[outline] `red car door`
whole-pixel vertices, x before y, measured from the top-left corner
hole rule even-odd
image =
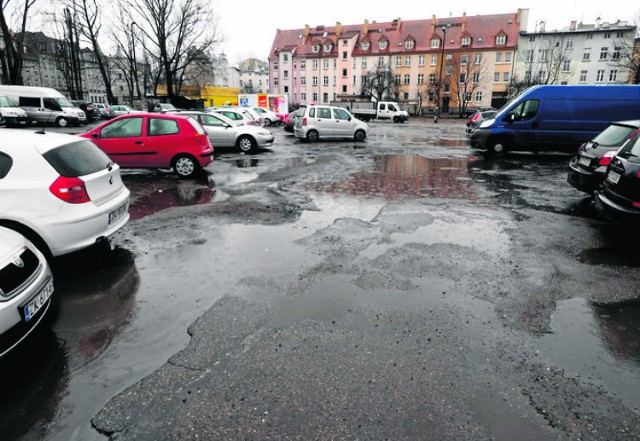
[[[166,168],[172,167],[171,161],[178,152],[188,150],[189,143],[195,143],[195,137],[190,138],[180,129],[180,123],[185,121],[175,117],[149,116],[146,127],[146,137],[145,141],[146,147],[149,153],[147,166],[151,167]]]
[[[138,167],[144,164],[148,155],[148,150],[145,145],[142,129],[143,129],[144,116],[136,116],[115,120],[103,126],[101,130],[92,137],[93,141],[114,161],[122,167]]]

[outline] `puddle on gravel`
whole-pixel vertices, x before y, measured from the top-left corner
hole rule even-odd
[[[353,174],[347,179],[340,181],[305,184],[305,190],[374,198],[380,197],[389,200],[399,200],[424,197],[433,197],[474,200],[476,196],[473,183],[467,173],[467,159],[461,158],[429,158],[419,155],[400,154],[396,155],[378,155],[373,158],[373,165]]]
[[[606,390],[616,395],[628,406],[640,412],[640,303],[624,303],[609,305],[595,304],[582,299],[572,299],[558,304],[551,323],[553,332],[540,338],[539,345],[541,355],[547,359],[551,365],[565,370],[565,375],[569,377],[578,376],[587,381],[604,386]]]

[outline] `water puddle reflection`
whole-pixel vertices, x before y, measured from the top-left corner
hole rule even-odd
[[[372,197],[380,197],[390,200],[398,200],[425,197],[435,197],[474,200],[476,196],[473,184],[467,173],[467,160],[460,158],[429,158],[418,155],[397,154],[399,155],[378,155],[373,158],[374,163],[371,167],[351,175],[348,179],[335,182],[326,182],[314,183],[305,185],[305,190],[357,196]]]
[[[625,303],[610,305],[591,303],[583,299],[574,299],[559,303],[552,319],[553,333],[546,335],[539,340],[542,355],[550,359],[552,364],[564,369],[567,376],[578,376],[593,383],[602,385],[617,396],[628,406],[640,411],[640,303]]]

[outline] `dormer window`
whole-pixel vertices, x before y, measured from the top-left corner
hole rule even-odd
[[[370,47],[370,43],[365,41],[366,42],[362,42],[361,45],[362,50],[366,50],[365,51],[369,49]]]
[[[318,44],[314,44],[313,46],[312,44],[312,50],[314,53],[318,53],[320,50],[320,46]]]
[[[432,39],[431,42],[431,48],[439,48],[440,46],[440,39]]]
[[[471,38],[467,36],[465,37],[463,37],[461,41],[461,46],[465,47],[470,46],[471,42]]]
[[[379,41],[379,46],[380,50],[385,50],[388,46],[388,41],[386,40],[383,40]]]
[[[499,34],[496,38],[496,45],[501,46],[506,44],[507,36],[504,34]]]
[[[330,52],[332,50],[333,46],[332,44],[328,43],[324,45],[324,52]]]
[[[407,40],[405,43],[405,49],[413,49],[415,46],[415,41],[413,40]]]

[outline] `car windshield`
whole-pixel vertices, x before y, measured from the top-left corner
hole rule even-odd
[[[626,151],[629,156],[633,156],[640,157],[640,135],[635,137],[635,139],[631,141],[631,144],[627,146],[624,150]]]
[[[5,96],[0,96],[0,107],[17,107],[17,105],[9,98]]]
[[[47,161],[61,176],[70,177],[78,177],[88,175],[103,170],[109,166],[112,162],[109,157],[92,142],[88,140],[83,140],[64,145],[46,152],[43,156]]]
[[[58,104],[61,108],[74,107],[72,103],[68,100],[65,98],[52,98],[53,101]]]
[[[620,125],[613,124],[608,127],[602,132],[593,139],[593,142],[599,145],[604,146],[619,146],[637,129],[632,127]]]

